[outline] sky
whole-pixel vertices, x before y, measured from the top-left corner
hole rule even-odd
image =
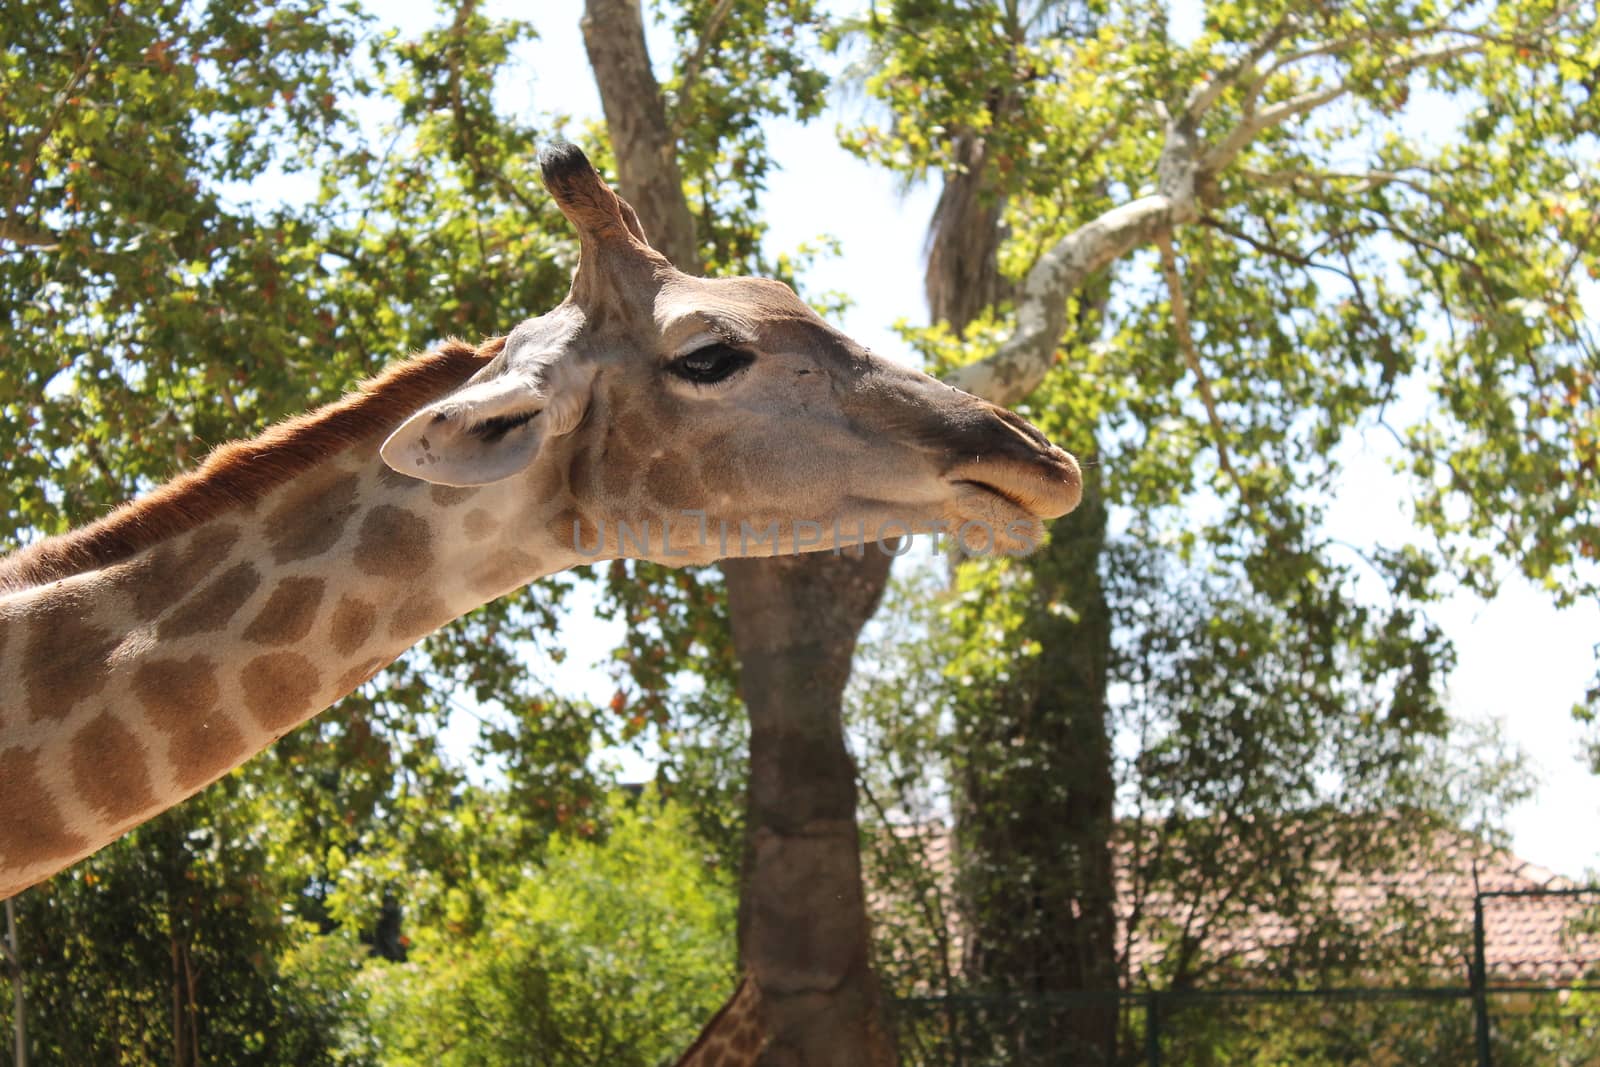
[[[1600,609],[1591,603],[1560,612],[1546,594],[1524,579],[1508,576],[1497,599],[1487,603],[1464,593],[1437,606],[1432,614],[1455,642],[1460,664],[1448,682],[1451,713],[1466,720],[1499,719],[1507,737],[1525,752],[1539,781],[1535,797],[1511,813],[1512,848],[1524,859],[1575,878],[1600,867],[1600,783],[1580,762],[1581,732],[1568,711],[1581,698],[1595,671],[1595,642],[1600,639]],[[771,150],[780,168],[771,178],[762,205],[770,225],[769,251],[791,250],[826,233],[840,241],[840,255],[819,262],[801,283],[814,290],[843,290],[855,303],[837,323],[858,340],[893,359],[902,348],[892,328],[896,320],[927,321],[921,289],[923,233],[938,191],[930,184],[903,191],[894,176],[856,160],[837,145],[835,126],[859,117],[860,101],[834,107],[808,126],[782,121],[771,126]],[[519,53],[523,63],[501,103],[598,121],[601,111],[579,31],[582,0],[541,0],[535,18],[541,37]],[[1330,504],[1328,533],[1351,544],[1396,543],[1417,538],[1408,514],[1409,487],[1388,468],[1394,450],[1386,433],[1374,429],[1344,446],[1344,483]],[[539,665],[545,681],[569,693],[604,703],[614,687],[604,667],[620,633],[615,626],[594,618],[589,602],[579,598],[563,629],[567,660]],[[383,5],[382,16],[410,32],[430,24],[430,5],[408,1]],[[621,751],[610,754],[627,778],[645,778],[652,772],[647,758]],[[648,36],[658,72],[665,74],[671,35],[655,26]],[[1173,32],[1186,37],[1197,28],[1196,7],[1181,3],[1174,13]],[[526,6],[488,2],[489,14],[526,14]]]

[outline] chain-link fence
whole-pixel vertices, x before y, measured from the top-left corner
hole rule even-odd
[[[903,998],[895,1002],[895,1021],[903,1063],[929,1067],[1208,1067],[1212,1065],[1392,1065],[1408,1067],[1590,1067],[1600,1064],[1600,983],[1569,978],[1545,983],[1492,981],[1484,937],[1484,906],[1512,898],[1600,896],[1600,887],[1489,892],[1475,894],[1472,945],[1463,953],[1468,979],[1463,985],[1293,989],[1241,988],[1127,992],[1072,992],[1030,996],[1009,994]],[[1593,975],[1600,959],[1574,960],[1566,972]]]

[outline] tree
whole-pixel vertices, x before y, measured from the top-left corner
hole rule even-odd
[[[873,891],[877,963],[903,1005],[902,1052],[912,1062],[949,1062],[999,1051],[1024,1061],[1047,1060],[1110,1015],[1122,1031],[1106,1038],[1116,1056],[1138,1055],[1145,1045],[1139,1009],[1115,1011],[1119,992],[1270,985],[1293,987],[1437,981],[1471,939],[1460,917],[1431,914],[1404,898],[1350,908],[1350,887],[1405,872],[1419,881],[1461,878],[1466,827],[1492,840],[1503,808],[1526,795],[1526,776],[1493,733],[1458,725],[1436,733],[1374,727],[1391,705],[1392,691],[1352,655],[1383,640],[1357,632],[1331,648],[1298,620],[1224,575],[1178,571],[1157,551],[1114,540],[1106,552],[1106,593],[1118,640],[1109,660],[1108,729],[1119,740],[1111,768],[1120,810],[1108,836],[1117,889],[1114,973],[1106,988],[1073,986],[1043,967],[1073,924],[1031,929],[1081,890],[1050,865],[1072,860],[1022,847],[1005,856],[947,828],[952,807],[961,816],[966,777],[982,772],[1000,810],[983,819],[1025,846],[1056,831],[1070,845],[1086,828],[1060,825],[1067,806],[1041,790],[1056,753],[1047,736],[1007,754],[974,746],[960,719],[973,706],[1013,715],[1013,705],[982,699],[1032,675],[959,623],[980,604],[982,632],[1026,632],[1016,600],[969,568],[955,589],[930,565],[901,577],[882,627],[876,625],[851,688],[851,732],[863,740],[864,794],[870,799],[865,861]],[[972,965],[976,937],[989,937],[1019,968],[1008,976]],[[1167,1031],[1197,1041],[1205,1010],[1191,1006]],[[1306,669],[1318,672],[1318,699],[1284,702]],[[1240,1017],[1216,1026],[1218,1042],[1236,1042],[1251,1025]],[[1250,936],[1262,916],[1276,917],[1271,944]],[[1000,922],[975,909],[974,904],[1011,907]],[[1390,618],[1374,611],[1362,627],[1382,632]]]
[[[105,850],[18,898],[20,959],[25,960],[30,1063],[51,1064],[115,1062],[196,1065],[224,1050],[230,1062],[261,1065],[329,1062],[337,1029],[354,1023],[339,986],[350,974],[295,975],[283,959],[315,931],[292,910],[296,884],[271,867],[267,834],[246,829],[270,824],[263,800],[231,778],[187,811],[163,815],[136,830],[129,846]]]
[[[1594,592],[1584,546],[1593,539],[1593,497],[1579,452],[1594,416],[1592,398],[1569,393],[1553,416],[1555,382],[1591,380],[1596,353],[1578,312],[1577,269],[1596,263],[1590,210],[1574,195],[1592,179],[1568,145],[1595,127],[1593,14],[1575,6],[1509,5],[1471,14],[1406,4],[1353,4],[1315,10],[1211,8],[1199,39],[1175,43],[1159,5],[1098,8],[1069,35],[1017,33],[1027,18],[1059,5],[905,3],[860,24],[875,52],[870,90],[889,107],[890,125],[857,130],[854,146],[912,179],[943,170],[947,193],[931,237],[935,251],[961,218],[952,188],[982,187],[1007,200],[998,307],[917,339],[954,383],[1001,402],[1021,402],[1079,454],[1103,455],[1107,502],[1132,509],[1132,539],[1173,551],[1182,563],[1238,576],[1331,655],[1361,633],[1349,659],[1289,679],[1274,694],[1285,708],[1326,697],[1316,686],[1352,673],[1388,694],[1370,729],[1427,737],[1443,728],[1436,692],[1450,659],[1421,614],[1441,571],[1483,592],[1493,587],[1483,542],[1566,597]],[[1104,664],[1103,550],[1080,532],[1096,513],[1087,503],[1035,562],[978,583],[970,625],[1043,636],[976,676],[964,756],[984,791],[964,810],[981,825],[1065,817],[1065,828],[1024,826],[1031,838],[981,829],[967,860],[1023,886],[973,903],[979,952],[986,938],[1033,958],[1007,957],[995,976],[1033,975],[1062,989],[1049,972],[1075,958],[1047,943],[1065,927],[1098,927],[1102,962],[1109,908],[1104,862],[1060,859],[1101,855],[1111,830],[1104,670],[1075,673],[1091,692],[1062,694],[1071,663]],[[1426,390],[1435,393],[1444,417],[1409,428],[1400,439],[1419,482],[1416,514],[1440,541],[1434,552],[1392,545],[1369,562],[1395,603],[1381,627],[1351,595],[1361,562],[1318,529],[1325,496],[1338,479],[1337,443],[1366,423],[1387,427],[1391,401]],[[1461,136],[1419,138],[1405,126],[1412,96],[1462,115]],[[1073,816],[1073,782],[1103,782],[1093,809]],[[930,257],[930,297],[951,288],[938,253]],[[1099,331],[1084,314],[1105,306],[1110,336],[1079,349]],[[1054,865],[1060,873],[1042,894],[1027,874]],[[981,250],[988,239],[963,233],[955,247]],[[1229,605],[1219,605],[1211,626],[1231,626]]]
[[[474,858],[474,878],[446,893],[444,922],[422,927],[405,963],[373,962],[366,973],[376,1036],[387,1063],[456,1065],[617,1063],[647,1066],[670,1061],[718,1006],[732,980],[730,952],[734,901],[729,870],[709,868],[685,810],[649,790],[631,799],[614,793],[598,811],[606,825],[593,836],[564,838],[552,844],[542,864],[531,870],[515,846],[516,813],[507,796],[480,795],[454,812],[456,848]]]

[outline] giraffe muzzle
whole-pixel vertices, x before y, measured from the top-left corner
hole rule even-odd
[[[1051,443],[1043,433],[1025,419],[1005,409],[986,403],[980,431],[969,435],[970,451],[949,467],[945,476],[950,482],[984,491],[1037,519],[1053,519],[1074,510],[1082,498],[1082,477],[1079,465],[1071,454]]]
[[[946,476],[952,483],[981,490],[1038,519],[1053,519],[1071,512],[1081,500],[1082,488],[1081,472],[1075,458],[1052,445],[1051,450],[1032,463],[1001,456],[981,456],[957,466]]]

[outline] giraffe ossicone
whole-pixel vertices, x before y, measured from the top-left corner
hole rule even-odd
[[[824,322],[783,283],[753,278],[702,279],[681,274],[647,243],[635,215],[570,144],[542,155],[544,182],[581,241],[570,295],[556,308],[476,347],[453,341],[392,368],[339,402],[212,453],[202,466],[84,528],[34,544],[0,561],[0,899],[66,867],[210,783],[370,678],[417,640],[467,611],[537,578],[598,557],[639,556],[677,565],[791,550],[819,551],[883,535],[982,526],[990,550],[1023,550],[1042,537],[1042,520],[1070,511],[1081,494],[1077,463],[1021,418],[867,351]],[[714,532],[749,529],[762,537],[731,540]]]

